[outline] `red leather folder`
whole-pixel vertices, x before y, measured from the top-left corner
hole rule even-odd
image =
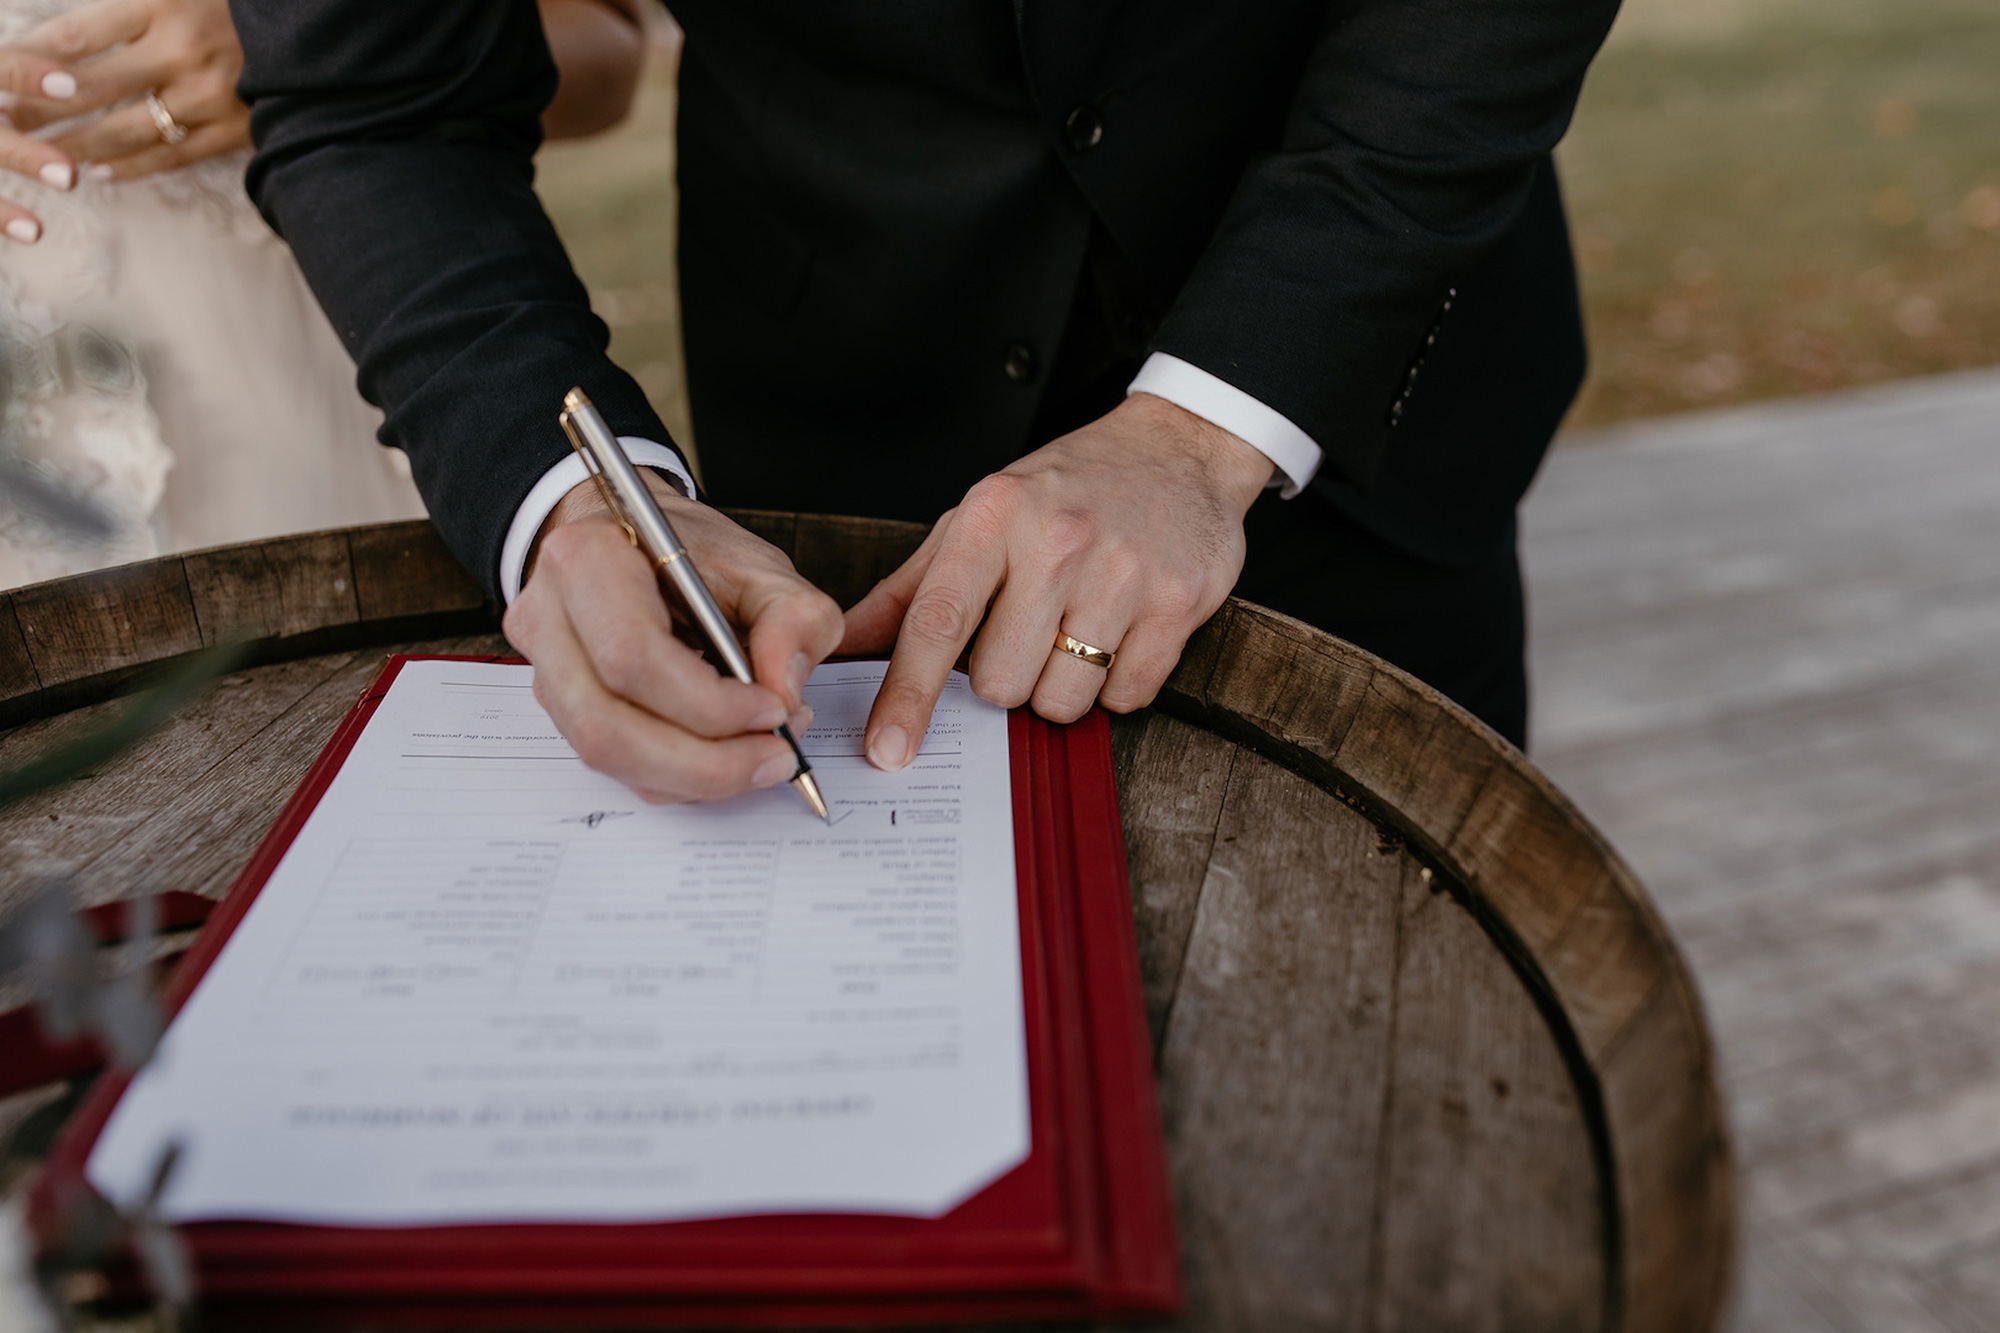
[[[480,1225],[397,1228],[202,1221],[181,1228],[196,1259],[202,1312],[208,1320],[265,1327],[357,1324],[404,1327],[846,1326],[1045,1317],[1075,1318],[1172,1313],[1180,1298],[1169,1186],[1156,1106],[1106,719],[1099,711],[1066,728],[1017,711],[1010,724],[1032,1143],[1028,1159],[941,1219],[854,1215],[763,1216],[651,1224]],[[170,982],[166,1003],[176,1012],[220,950],[319,799],[405,661],[395,657],[350,712]],[[122,1073],[102,1080],[60,1141],[35,1196],[44,1224],[79,1172],[127,1080]]]

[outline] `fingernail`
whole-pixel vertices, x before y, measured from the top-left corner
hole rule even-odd
[[[752,786],[758,788],[767,788],[789,780],[797,770],[797,761],[787,752],[767,760],[756,770],[751,780]]]
[[[752,730],[772,731],[787,721],[786,710],[782,704],[774,704],[756,717],[751,726]]]
[[[64,162],[52,162],[43,165],[38,171],[39,178],[45,183],[59,190],[69,190],[75,184],[75,170],[71,164]]]
[[[16,94],[5,90],[0,90],[0,112],[13,108],[17,102]]]
[[[83,178],[87,181],[99,182],[111,180],[114,175],[114,170],[110,165],[102,163],[95,163],[84,167]]]
[[[798,710],[794,712],[788,720],[788,724],[792,730],[795,737],[804,732],[810,727],[815,717],[814,710],[808,705],[802,704]]]
[[[14,240],[23,244],[34,244],[39,240],[41,229],[38,223],[30,219],[16,217],[5,224],[5,233]]]
[[[894,772],[905,766],[908,761],[908,736],[902,728],[891,725],[881,729],[868,745],[868,758],[878,769]]]
[[[44,95],[52,99],[64,100],[74,97],[79,89],[75,77],[64,71],[56,71],[45,75],[41,82],[41,89]]]
[[[811,672],[810,658],[803,652],[796,652],[790,659],[787,665],[787,678],[792,694],[796,697],[800,696]]]

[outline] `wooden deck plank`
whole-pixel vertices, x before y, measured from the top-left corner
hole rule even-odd
[[[1891,682],[1903,674],[1927,675],[1951,657],[1977,663],[2000,638],[1999,566],[1988,558],[1999,540],[1990,518],[2000,507],[2000,472],[1991,465],[2000,418],[2000,375],[1981,373],[1808,403],[1697,416],[1611,432],[1557,452],[1528,503],[1525,529],[1543,712],[1535,726],[1540,745],[1568,747],[1592,737],[1634,736]]]
[[[2000,825],[2000,387],[2000,372],[1976,372],[1820,399],[1673,419],[1572,440],[1552,457],[1523,516],[1535,702],[1530,751],[1632,864],[1688,953],[1716,1032],[1744,1180],[1748,1231],[1736,1329],[1909,1329],[1929,1333],[2000,1326],[2000,1085]]]

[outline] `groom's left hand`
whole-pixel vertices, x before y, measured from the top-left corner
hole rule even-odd
[[[1117,712],[1149,704],[1172,671],[1189,636],[1219,607],[1236,582],[1245,557],[1244,517],[1273,475],[1272,460],[1232,433],[1154,395],[1139,393],[1096,422],[1050,443],[974,486],[960,505],[942,518],[919,550],[848,613],[840,653],[895,651],[867,727],[867,755],[878,767],[895,771],[913,759],[952,666],[977,633],[970,661],[972,687],[982,698],[1009,708],[1031,703],[1038,714],[1060,723],[1075,720],[1096,701]],[[1055,647],[1059,632],[1116,655],[1109,671]]]

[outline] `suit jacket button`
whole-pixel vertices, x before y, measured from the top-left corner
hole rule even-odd
[[[1096,147],[1103,139],[1104,127],[1101,115],[1094,107],[1084,105],[1076,108],[1067,117],[1065,123],[1065,135],[1069,148],[1076,153],[1086,152]]]
[[[1032,346],[1025,342],[1014,342],[1007,347],[1003,365],[1005,375],[1015,383],[1024,385],[1032,382],[1038,371],[1037,357]]]

